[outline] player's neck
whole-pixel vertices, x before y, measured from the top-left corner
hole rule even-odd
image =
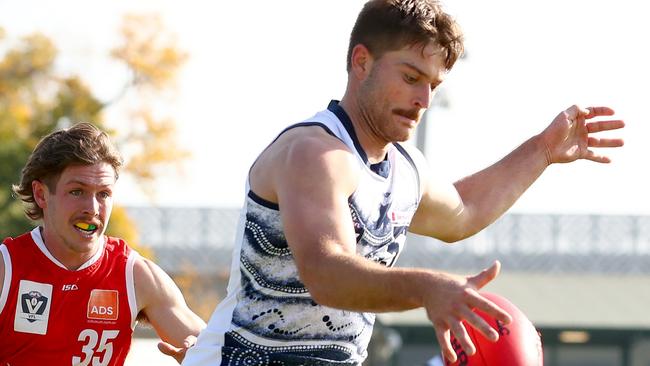
[[[358,105],[353,102],[351,98],[347,98],[347,93],[339,104],[347,114],[351,121],[358,140],[368,158],[368,162],[372,164],[380,162],[385,159],[390,143],[381,138],[373,132],[370,126],[372,126],[371,122],[367,120],[368,116],[362,112],[362,110]]]
[[[67,269],[71,271],[74,271],[78,269],[95,255],[100,246],[99,243],[93,243],[87,250],[83,250],[80,248],[74,248],[71,244],[66,243],[64,239],[52,232],[41,226],[39,228],[44,245],[48,252],[62,265]]]

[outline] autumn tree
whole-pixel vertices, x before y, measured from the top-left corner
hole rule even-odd
[[[158,16],[125,16],[121,29],[121,43],[112,50],[110,57],[124,65],[127,72],[110,100],[100,100],[80,74],[62,75],[55,66],[59,52],[53,41],[43,34],[35,33],[13,41],[0,26],[0,237],[20,234],[34,226],[24,215],[21,202],[11,195],[11,185],[18,182],[22,166],[41,137],[56,129],[67,127],[78,121],[88,121],[109,132],[127,160],[124,173],[129,174],[148,192],[153,192],[153,183],[160,169],[179,162],[188,155],[175,143],[175,124],[168,116],[156,114],[155,103],[161,103],[160,98],[173,89],[176,75],[187,57],[178,47],[172,34],[166,29]],[[137,232],[126,215],[126,210],[116,206],[108,231],[113,235],[122,237],[133,244],[138,243]],[[127,121],[105,121],[105,114],[112,108],[118,108],[125,113]]]

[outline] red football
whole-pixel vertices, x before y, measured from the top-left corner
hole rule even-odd
[[[485,319],[499,334],[498,342],[492,342],[487,339],[479,332],[472,327],[465,323],[465,327],[476,348],[476,353],[472,356],[468,356],[461,347],[459,343],[453,335],[451,340],[458,359],[454,364],[445,359],[446,366],[543,366],[543,356],[540,336],[534,326],[522,311],[504,297],[491,293],[481,293],[481,295],[493,302],[511,315],[513,321],[507,325],[478,310],[474,311]]]

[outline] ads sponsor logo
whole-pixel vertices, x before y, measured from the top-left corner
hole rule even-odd
[[[115,290],[107,290],[93,289],[90,295],[87,312],[87,318],[99,320],[117,320],[119,311],[118,304],[118,292]]]
[[[46,335],[49,318],[50,309],[52,298],[52,292],[53,286],[50,284],[46,284],[25,280],[20,280],[14,325],[14,330],[20,332]]]

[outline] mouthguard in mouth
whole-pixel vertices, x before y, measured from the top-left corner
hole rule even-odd
[[[90,231],[94,230],[98,227],[97,226],[93,224],[89,224],[81,222],[82,223],[76,223],[75,226],[83,230]]]

